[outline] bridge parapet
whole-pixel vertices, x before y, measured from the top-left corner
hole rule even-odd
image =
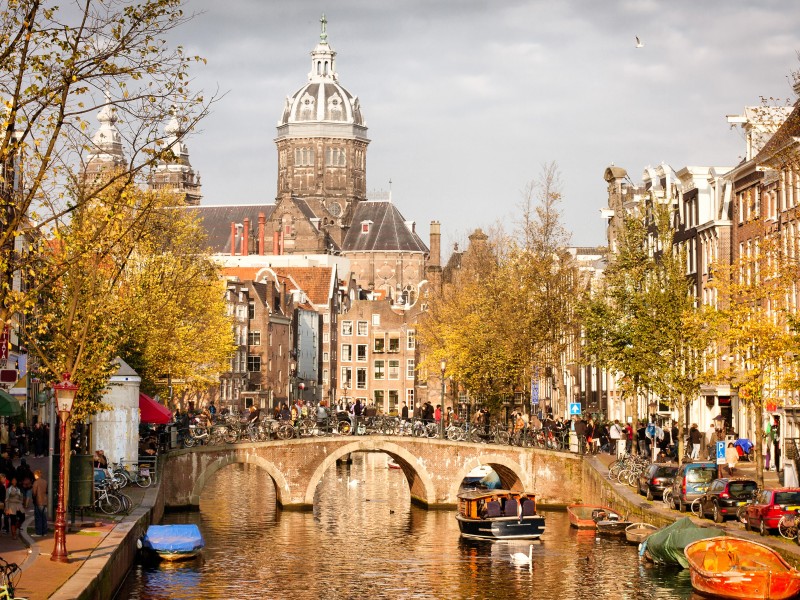
[[[277,501],[286,509],[308,509],[312,507],[316,488],[323,475],[338,459],[355,452],[385,452],[400,465],[408,481],[412,502],[429,508],[452,507],[457,503],[457,493],[463,479],[476,466],[489,465],[497,472],[503,487],[535,493],[539,503],[561,505],[579,501],[582,494],[581,456],[543,450],[507,446],[451,442],[447,440],[420,438],[403,438],[380,436],[348,436],[248,443],[222,446],[207,446],[170,452],[165,462],[163,478],[166,489],[165,505],[172,508],[199,508],[200,493],[216,470],[235,463],[253,464],[264,470],[275,483]]]

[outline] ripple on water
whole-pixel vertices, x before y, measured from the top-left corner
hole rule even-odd
[[[428,511],[411,506],[408,486],[402,471],[386,469],[386,454],[355,454],[353,464],[331,467],[318,487],[313,512],[280,511],[276,506],[274,485],[266,473],[254,465],[234,464],[217,471],[203,490],[199,513],[173,513],[165,516],[165,522],[196,522],[208,543],[201,560],[153,567],[135,565],[117,597],[143,600],[214,598],[258,599],[301,598],[515,599],[520,598],[656,599],[671,600],[694,598],[687,573],[640,564],[635,548],[616,540],[596,539],[594,533],[571,530],[565,513],[549,511],[543,542],[534,542],[532,565],[517,566],[509,560],[513,552],[528,552],[529,542],[477,542],[460,538],[453,511]],[[348,477],[363,482],[354,487],[347,485]]]

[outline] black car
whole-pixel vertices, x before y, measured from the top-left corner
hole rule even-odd
[[[702,516],[710,516],[715,522],[720,523],[728,517],[736,517],[739,507],[746,505],[753,496],[757,489],[757,484],[754,480],[746,479],[719,478],[712,481],[706,493],[700,497]]]
[[[664,489],[670,485],[678,469],[677,466],[657,463],[653,463],[646,468],[640,476],[638,482],[638,493],[646,496],[648,500],[662,497]]]

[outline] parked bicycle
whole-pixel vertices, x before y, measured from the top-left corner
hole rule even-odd
[[[115,465],[111,473],[113,479],[120,488],[125,487],[129,482],[134,483],[140,487],[145,488],[152,486],[152,478],[149,466],[140,466],[135,463],[130,463],[126,466],[124,459],[119,462],[113,464]]]
[[[0,574],[2,574],[2,585],[0,585],[0,600],[28,600],[25,598],[15,596],[15,588],[21,574],[21,570],[16,563],[9,563],[0,557]]]

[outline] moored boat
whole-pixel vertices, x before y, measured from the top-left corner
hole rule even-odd
[[[725,532],[720,529],[712,527],[700,527],[694,524],[689,517],[684,517],[665,527],[651,534],[640,546],[640,554],[646,558],[656,563],[677,566],[688,569],[688,562],[683,550],[691,543],[696,541],[725,535]]]
[[[204,540],[197,525],[191,524],[176,524],[172,525],[153,525],[149,526],[145,535],[141,538],[139,547],[144,551],[155,555],[160,559],[169,561],[186,560],[196,557],[204,547]]]
[[[651,534],[658,530],[657,526],[648,523],[641,522],[630,524],[625,530],[626,539],[629,543],[638,544],[645,540]]]
[[[580,529],[597,529],[597,521],[605,519],[618,521],[622,520],[622,516],[611,508],[597,505],[582,505],[576,504],[567,506],[567,512],[571,526]]]
[[[610,535],[617,535],[621,536],[626,534],[626,528],[633,523],[622,518],[616,518],[612,517],[599,518],[596,522],[597,530],[597,534]]]
[[[387,462],[387,468],[392,469],[401,469],[401,466],[396,462],[392,459],[390,458]]]
[[[491,539],[538,539],[544,531],[545,522],[544,517],[536,513],[535,496],[517,491],[495,489],[493,490],[465,490],[458,494],[458,510],[456,517],[462,537],[468,538]]]
[[[684,552],[689,565],[692,586],[697,591],[703,594],[734,600],[764,599],[779,600],[793,597],[800,592],[800,572],[794,569],[776,552],[767,546],[747,540],[730,537],[716,537],[697,541],[686,546]]]

